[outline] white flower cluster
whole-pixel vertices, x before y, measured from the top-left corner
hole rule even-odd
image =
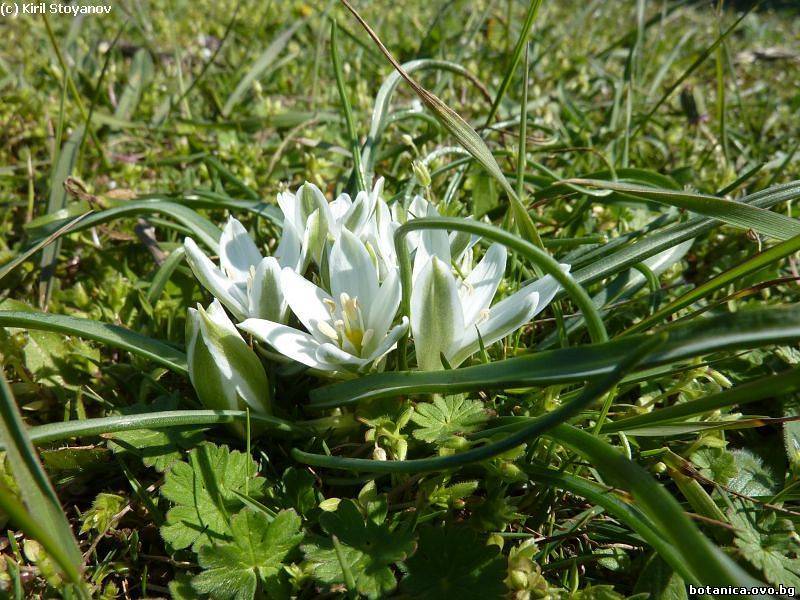
[[[259,360],[246,344],[236,326],[284,357],[337,377],[381,369],[387,356],[411,326],[418,367],[422,369],[442,369],[442,357],[454,368],[484,346],[488,346],[526,324],[552,300],[560,287],[551,276],[545,276],[492,305],[505,271],[507,254],[504,246],[492,244],[473,268],[473,250],[478,237],[438,230],[414,231],[407,236],[407,252],[414,254],[410,315],[397,315],[402,292],[393,234],[402,222],[418,217],[440,215],[434,205],[417,196],[406,209],[389,208],[381,196],[383,180],[379,180],[371,192],[361,192],[352,200],[346,193],[329,203],[317,187],[306,182],[295,193],[280,193],[277,201],[284,216],[282,235],[274,255],[265,258],[240,222],[231,217],[221,233],[218,266],[189,237],[184,241],[188,262],[200,283],[216,298],[209,308],[189,309],[187,341],[191,379],[203,402],[213,408],[235,408],[247,405],[258,411],[268,410],[266,376]],[[319,286],[305,275],[315,271]],[[292,314],[303,329],[289,325]]]

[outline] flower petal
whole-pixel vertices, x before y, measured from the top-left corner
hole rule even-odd
[[[412,276],[413,282],[431,258],[435,256],[449,267],[451,263],[451,258],[449,238],[447,232],[443,230],[426,229],[421,232],[418,241],[418,245],[415,249],[415,257]],[[427,216],[439,216],[438,209],[432,204],[428,204],[427,208],[428,212]]]
[[[391,329],[388,333],[368,357],[367,362],[373,363],[379,360],[389,352],[394,349],[400,339],[406,332],[409,326],[409,322],[408,318],[404,316],[400,324]]]
[[[453,367],[458,365],[469,356],[479,350],[478,330],[485,346],[487,347],[518,329],[547,307],[561,287],[551,275],[546,276],[524,287],[490,308],[488,319],[477,326],[472,326],[467,328],[456,350],[449,358]],[[567,264],[560,264],[561,270],[568,272],[571,266]]]
[[[257,266],[262,259],[262,255],[242,224],[231,216],[222,231],[219,247],[220,267],[227,276],[238,284],[246,284],[250,274],[250,268]]]
[[[378,291],[378,279],[376,269],[368,251],[362,242],[346,228],[342,229],[331,250],[329,263],[330,283],[332,295],[338,301],[342,293],[357,298],[362,307],[370,307]]]
[[[463,313],[458,294],[457,285],[449,265],[433,256],[421,270],[413,285],[411,300],[411,324],[413,333],[418,365],[423,370],[442,369],[440,354],[449,356],[452,348],[457,346],[464,331]]]
[[[363,367],[367,364],[367,360],[356,356],[345,351],[331,343],[323,343],[317,348],[316,357],[320,364],[326,364],[333,367],[325,370],[337,370],[341,369],[349,371],[356,371]]]
[[[373,330],[373,338],[362,348],[362,355],[368,355],[374,351],[391,325],[397,312],[401,297],[401,285],[398,270],[394,268],[387,276],[380,288],[375,298],[367,308],[368,312],[366,320],[366,327]]]
[[[303,252],[302,241],[303,237],[298,231],[295,224],[285,219],[283,225],[282,234],[277,248],[274,254],[282,267],[289,267],[298,271],[302,271],[302,260]]]
[[[476,321],[482,312],[489,307],[505,272],[507,256],[507,251],[503,245],[495,243],[490,246],[482,259],[462,284],[459,290],[459,295],[462,305],[465,325],[470,328]]]
[[[281,278],[281,268],[277,260],[273,256],[262,259],[255,271],[248,297],[249,305],[249,317],[261,318],[282,323],[286,321],[287,306],[282,289]]]
[[[310,367],[326,370],[331,370],[331,365],[321,363],[316,357],[316,352],[320,345],[318,341],[306,333],[282,324],[262,319],[251,318],[246,320],[238,325],[239,328],[251,334],[260,341],[268,344],[281,354]]]
[[[329,294],[289,268],[284,268],[281,274],[281,284],[285,299],[292,311],[306,328],[311,335],[321,343],[328,341],[327,337],[319,331],[318,323],[325,322],[331,325],[331,313],[326,303],[334,302]]]
[[[196,278],[213,296],[221,301],[233,314],[238,319],[244,319],[247,315],[247,297],[244,289],[233,282],[217,267],[213,263],[191,238],[186,237],[184,243],[187,260]]]

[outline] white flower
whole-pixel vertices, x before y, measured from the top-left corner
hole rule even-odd
[[[389,272],[383,282],[379,283],[378,271],[364,243],[346,228],[342,228],[330,252],[329,265],[330,294],[289,268],[284,269],[281,276],[282,287],[289,306],[307,331],[301,331],[274,321],[252,318],[246,320],[238,326],[286,356],[315,369],[336,372],[363,372],[376,365],[397,343],[408,327],[408,320],[404,317],[399,325],[392,327],[401,296],[399,276],[396,268]]]
[[[434,245],[427,248],[423,235],[415,262],[415,274],[411,298],[411,324],[418,365],[422,370],[442,369],[441,354],[453,368],[479,350],[481,342],[487,347],[518,329],[540,312],[553,300],[560,287],[553,277],[548,275],[526,286],[492,306],[492,302],[505,270],[507,254],[503,245],[494,244],[488,249],[483,258],[463,281],[457,281],[447,257],[450,247],[442,248],[443,239],[430,238]],[[562,270],[569,271],[569,265],[561,264]]]
[[[385,262],[382,242],[386,239],[391,243],[391,236],[383,237],[389,230],[377,221],[385,222],[385,218],[378,219],[378,203],[382,205],[380,209],[381,215],[388,215],[388,209],[380,197],[384,181],[380,177],[371,192],[360,191],[354,200],[347,194],[342,194],[329,204],[320,190],[314,185],[307,182],[294,193],[284,192],[278,195],[278,203],[284,215],[282,238],[275,253],[282,267],[289,267],[302,274],[312,261],[319,267],[323,262],[322,255],[338,237],[342,229],[346,228],[363,242],[371,246],[381,260]],[[386,263],[383,275],[396,263]]]
[[[270,413],[270,389],[267,377],[259,358],[242,337],[218,301],[214,300],[206,311],[198,303],[197,310],[189,308],[186,325],[186,344],[190,379],[203,405],[211,409],[241,410],[247,406],[260,413]]]
[[[280,286],[280,265],[274,257],[264,258],[242,224],[234,218],[230,218],[223,229],[220,239],[219,253],[220,264],[218,268],[190,237],[185,238],[184,245],[188,262],[199,282],[233,314],[237,320],[253,317],[284,321],[286,317],[286,305]]]

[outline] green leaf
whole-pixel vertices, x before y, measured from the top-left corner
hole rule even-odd
[[[723,448],[702,448],[693,453],[690,458],[699,471],[702,476],[723,485],[727,485],[731,478],[735,477],[738,472],[734,455],[724,449]]]
[[[127,503],[127,499],[120,495],[107,493],[100,493],[94,500],[90,509],[82,514],[82,522],[81,533],[86,533],[93,530],[99,533],[105,533],[112,523],[113,517],[119,513]]]
[[[120,97],[113,118],[125,121],[131,120],[139,104],[142,95],[142,91],[149,86],[153,77],[153,63],[149,51],[144,48],[140,48],[135,54],[132,61],[127,83]]]
[[[770,496],[775,492],[776,484],[773,476],[763,465],[762,460],[746,449],[737,449],[732,452],[737,473],[727,485],[734,492],[747,496]]]
[[[24,506],[21,505],[11,490],[0,484],[0,508],[7,513],[26,534],[36,539],[57,564],[71,582],[81,584],[82,556],[67,518],[62,509],[54,489],[37,457],[36,452],[29,438],[9,385],[0,372],[0,437]]]
[[[220,229],[193,209],[174,202],[155,199],[146,199],[125,202],[107,209],[90,214],[68,229],[65,233],[77,232],[124,217],[153,214],[159,214],[170,218],[191,231],[192,236],[204,244],[214,253],[218,252],[218,244],[221,233]],[[33,238],[49,236],[73,220],[75,216],[87,211],[87,203],[78,203],[59,211],[35,219],[26,225],[26,231]]]
[[[187,461],[174,463],[166,475],[160,494],[176,505],[167,512],[166,524],[161,528],[162,537],[174,549],[192,548],[196,553],[203,546],[231,540],[233,535],[230,522],[231,516],[245,506],[235,492],[258,498],[266,482],[263,478],[255,476],[257,465],[250,456],[237,451],[230,451],[227,446],[218,446],[208,443],[196,448],[189,453]]]
[[[490,389],[504,389],[578,382],[609,372],[644,338],[632,335],[609,342],[533,353],[495,362],[445,371],[415,372],[390,372],[371,375],[350,381],[317,388],[310,393],[314,408],[353,404],[373,399],[408,394],[431,393],[453,393]],[[655,330],[668,336],[663,347],[643,358],[637,368],[643,371],[695,357],[725,350],[751,348],[800,340],[800,307],[776,307],[729,314],[672,325]]]
[[[487,416],[480,401],[467,398],[463,395],[454,395],[444,397],[436,396],[431,403],[418,403],[410,419],[420,427],[411,433],[417,439],[431,443],[441,442],[452,436],[477,430],[481,424],[487,420]]]
[[[654,553],[647,562],[640,574],[634,589],[634,593],[647,593],[650,600],[687,600],[687,586],[679,574],[675,573],[663,559]]]
[[[13,327],[54,332],[86,338],[128,351],[134,354],[151,360],[183,375],[188,375],[185,354],[176,348],[164,342],[140,334],[119,326],[83,318],[48,313],[0,310],[0,327]]]
[[[474,531],[463,526],[438,527],[428,526],[419,529],[419,549],[406,563],[408,574],[401,584],[402,591],[416,599],[457,598],[461,600],[478,600],[503,597],[505,590],[503,580],[506,574],[505,561],[496,546],[487,546]]]
[[[320,515],[320,523],[327,533],[338,538],[345,563],[354,577],[357,591],[371,598],[381,597],[393,591],[397,584],[391,565],[406,558],[414,550],[415,542],[408,531],[391,530],[384,524],[377,524],[364,518],[352,500],[342,500],[335,512],[325,512]],[[345,583],[345,577],[332,539],[322,539],[302,547],[315,579],[329,586]]]
[[[789,217],[756,206],[703,194],[667,189],[661,189],[627,183],[585,179],[571,179],[564,182],[576,185],[595,187],[604,190],[611,190],[641,199],[648,200],[674,206],[714,218],[731,225],[753,230],[759,233],[784,241],[800,234],[800,222]]]
[[[730,511],[729,516],[731,524],[736,528],[735,545],[746,559],[763,573],[767,581],[775,585],[800,587],[800,561],[797,557],[800,552],[800,544],[792,523],[787,519],[778,519],[773,511],[757,520],[755,516],[745,510],[740,511]]]
[[[175,461],[181,459],[183,451],[197,446],[204,438],[204,428],[193,425],[187,425],[182,427],[174,427],[166,429],[138,429],[113,433],[108,436],[114,441],[109,441],[109,446],[116,452],[129,452],[141,459],[146,466],[155,468],[158,472],[163,472]],[[139,403],[121,410],[124,415],[129,415],[149,413],[172,410],[177,407],[177,399],[163,399],[148,405]]]
[[[303,537],[300,518],[293,510],[281,511],[271,522],[263,513],[245,509],[231,518],[232,541],[201,548],[199,555],[199,563],[205,570],[191,580],[195,590],[217,600],[252,600],[264,582],[277,575],[286,556],[299,544]]]
[[[574,593],[570,597],[571,600],[624,600],[625,597],[616,592],[612,585],[590,585]]]

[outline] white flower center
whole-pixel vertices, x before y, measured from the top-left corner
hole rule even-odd
[[[335,342],[344,350],[360,355],[364,346],[374,337],[374,330],[365,328],[365,323],[357,297],[351,297],[346,293],[341,293],[338,306],[332,299],[324,299],[323,301],[331,315],[332,322],[321,322],[316,325],[321,333]]]

